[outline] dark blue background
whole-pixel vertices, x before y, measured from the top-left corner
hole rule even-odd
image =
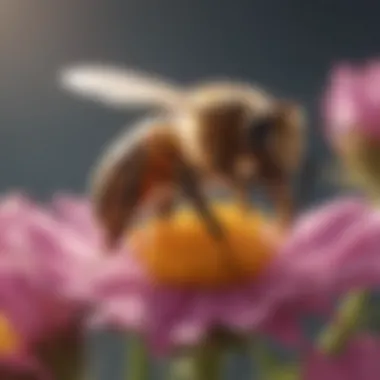
[[[326,152],[319,138],[317,116],[318,102],[329,67],[339,58],[361,58],[377,55],[380,47],[379,19],[380,3],[375,1],[325,0],[314,1],[294,0],[88,0],[1,0],[0,8],[0,188],[2,192],[17,188],[23,188],[44,199],[57,189],[83,191],[87,172],[101,148],[132,116],[73,99],[58,90],[55,75],[60,67],[79,61],[106,61],[123,64],[160,74],[184,83],[209,77],[226,76],[260,83],[279,94],[290,95],[303,102],[307,106],[312,120],[311,145],[313,160],[322,166]],[[102,352],[108,351],[108,367],[101,372],[108,373],[107,379],[112,380],[118,371],[120,361],[116,346],[110,338],[103,338]],[[304,204],[330,194],[331,186],[319,179],[311,193],[303,195]],[[101,354],[102,360],[96,363],[103,367],[105,356]]]

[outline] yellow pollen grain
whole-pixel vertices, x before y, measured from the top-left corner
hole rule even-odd
[[[134,253],[147,269],[154,280],[165,285],[205,288],[215,288],[229,286],[253,279],[269,264],[280,241],[281,237],[273,222],[256,210],[244,213],[234,204],[215,203],[212,210],[226,229],[228,245],[219,244],[210,236],[203,223],[195,212],[189,207],[180,209],[169,219],[154,219],[135,229],[130,236],[130,242]],[[231,265],[226,264],[221,255],[228,254]]]

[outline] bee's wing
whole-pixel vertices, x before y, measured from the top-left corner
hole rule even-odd
[[[88,65],[81,65],[65,68],[59,74],[59,80],[61,85],[64,89],[83,97],[114,107],[126,108],[129,107],[144,107],[149,106],[168,107],[170,108],[177,105],[182,99],[182,90],[165,80],[161,79],[145,74],[117,67],[102,65],[90,64]]]

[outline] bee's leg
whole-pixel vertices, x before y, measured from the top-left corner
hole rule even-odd
[[[137,147],[136,149],[128,153],[128,155],[115,165],[115,167],[109,172],[101,186],[101,190],[94,199],[96,213],[105,231],[105,237],[107,248],[114,248],[123,234],[129,227],[134,212],[141,198],[143,189],[142,189],[145,172],[146,152],[143,147]]]
[[[289,180],[283,179],[279,180],[274,180],[266,182],[266,189],[267,187],[269,197],[272,199],[274,205],[274,209],[277,215],[280,225],[286,228],[291,224],[294,218],[294,200],[292,192],[292,187]]]
[[[198,177],[190,165],[184,162],[179,162],[178,169],[178,178],[180,187],[186,196],[191,202],[202,219],[205,223],[206,227],[210,234],[220,246],[219,245],[221,254],[223,268],[229,273],[233,272],[236,273],[241,273],[241,268],[239,268],[238,263],[234,260],[234,256],[225,231],[224,230],[222,225],[214,215],[210,209],[206,198],[201,189]]]
[[[185,195],[191,202],[202,219],[205,223],[206,227],[213,238],[219,241],[223,240],[225,237],[225,233],[221,224],[213,214],[209,206],[205,195],[202,190],[198,177],[192,167],[182,160],[179,160],[177,167],[177,177],[180,188]]]
[[[234,166],[234,170],[231,177],[232,177],[231,185],[234,193],[237,199],[238,204],[242,212],[245,213],[249,211],[251,207],[251,198],[250,193],[255,178],[256,170],[256,166],[254,161],[250,158],[244,159],[244,158],[237,161],[236,165]]]
[[[238,205],[242,213],[248,213],[251,208],[250,189],[252,184],[251,181],[249,181],[243,178],[238,178],[234,177],[233,189],[234,193],[237,199]]]

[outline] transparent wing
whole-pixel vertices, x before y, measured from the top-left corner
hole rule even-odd
[[[99,102],[109,106],[125,108],[130,107],[144,107],[149,106],[172,107],[178,104],[182,98],[182,90],[173,84],[171,84],[167,81],[150,75],[117,67],[98,64],[91,64],[87,65],[80,65],[66,68],[60,71],[59,76],[60,85],[66,90],[84,98]]]

